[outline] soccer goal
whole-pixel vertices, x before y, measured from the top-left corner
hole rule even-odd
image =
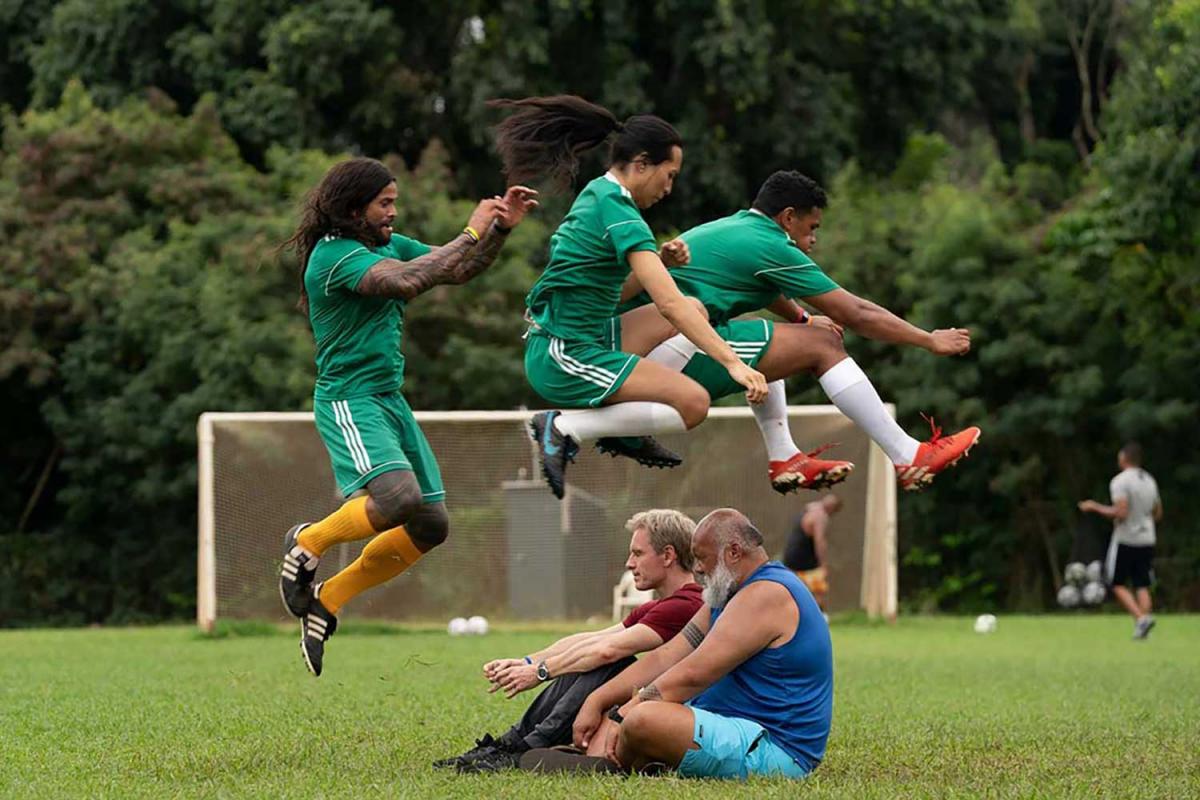
[[[635,512],[656,507],[676,508],[697,519],[716,507],[731,506],[745,512],[766,537],[766,548],[775,558],[781,554],[794,518],[815,493],[776,494],[767,481],[765,450],[749,408],[712,408],[706,422],[690,433],[662,437],[662,442],[685,457],[682,467],[656,471],[585,448],[568,472],[568,494],[560,503],[541,480],[533,446],[526,435],[527,411],[416,412],[442,468],[451,523],[450,540],[400,577],[356,599],[343,613],[358,618],[426,620],[476,614],[502,619],[580,618],[607,612],[627,554],[626,520]],[[283,534],[296,522],[320,519],[342,503],[311,413],[208,413],[198,422],[198,624],[207,631],[220,619],[285,620],[276,584]],[[885,454],[833,406],[791,406],[791,428],[801,448],[837,441],[831,456],[854,461],[857,470],[835,490],[846,502],[829,529],[829,607],[832,612],[861,608],[873,616],[893,617],[896,612],[896,493],[893,469]],[[317,573],[320,581],[356,558],[366,540],[326,552]]]

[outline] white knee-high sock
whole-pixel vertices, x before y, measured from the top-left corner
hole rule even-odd
[[[786,393],[783,379],[769,382],[767,398],[761,403],[750,405],[766,446],[769,461],[786,461],[800,452],[791,435],[788,423]]]
[[[819,383],[832,402],[876,443],[883,449],[895,464],[909,464],[913,462],[920,443],[908,435],[888,413],[880,397],[868,378],[852,358],[847,357],[820,376]]]
[[[646,358],[676,371],[682,371],[689,361],[698,351],[697,346],[681,334],[677,334],[663,342],[650,351]]]
[[[561,433],[569,436],[580,444],[607,436],[637,436],[664,433],[682,432],[687,429],[683,419],[675,408],[665,403],[642,401],[617,403],[607,407],[590,410],[566,411],[555,418],[555,427]]]

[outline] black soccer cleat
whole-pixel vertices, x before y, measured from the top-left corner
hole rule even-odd
[[[531,437],[537,446],[542,467],[542,472],[554,495],[561,500],[565,490],[565,473],[567,464],[574,461],[575,456],[578,452],[578,445],[571,437],[563,435],[554,427],[554,419],[562,413],[558,411],[546,411],[535,414],[529,423]]]
[[[279,590],[281,599],[288,612],[296,618],[302,618],[307,611],[312,600],[312,586],[319,558],[309,554],[297,545],[298,534],[312,523],[302,523],[291,528],[285,535],[285,551],[279,579]]]
[[[315,676],[319,677],[322,672],[325,643],[337,629],[337,617],[328,611],[315,594],[301,622],[301,652],[308,670]]]
[[[647,467],[660,468],[673,468],[682,464],[683,458],[662,445],[651,436],[641,436],[639,437],[605,437],[596,441],[595,446],[598,451],[614,457],[622,456],[630,458]]]
[[[437,760],[431,764],[436,768],[457,768],[461,763],[471,761],[481,756],[489,754],[500,746],[500,742],[489,734],[485,734],[482,738],[476,740],[475,746],[459,756]]]

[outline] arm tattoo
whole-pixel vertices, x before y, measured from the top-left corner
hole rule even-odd
[[[494,262],[507,236],[492,225],[477,244],[473,244],[469,236],[463,234],[435,251],[406,262],[389,259],[372,267],[363,275],[357,287],[357,292],[364,295],[383,296],[410,300],[438,285],[465,283],[482,272]]]
[[[694,622],[689,622],[682,631],[683,636],[693,649],[697,648],[705,637],[705,633],[701,631],[699,626]]]
[[[653,683],[639,689],[638,694],[641,701],[657,701],[662,699],[662,695],[657,686]]]

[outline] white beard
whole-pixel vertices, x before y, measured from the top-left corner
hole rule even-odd
[[[717,565],[711,575],[704,576],[704,587],[702,597],[703,601],[711,608],[723,608],[728,602],[737,588],[735,576],[724,562],[723,557],[718,556]]]

